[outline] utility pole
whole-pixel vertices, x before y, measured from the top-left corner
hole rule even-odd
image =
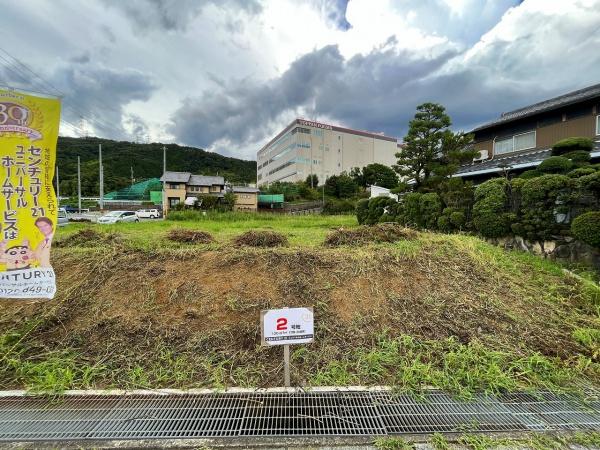
[[[133,168],[134,167],[130,166],[131,176],[131,183],[132,187],[134,183],[134,179]]]
[[[80,156],[78,156],[77,176],[78,184],[77,183],[78,189],[78,213],[81,213],[81,182],[80,163]]]
[[[58,204],[60,205],[60,197],[59,178],[59,169],[57,164],[56,169],[56,192]]]
[[[99,203],[100,210],[104,210],[104,198],[103,200],[104,192],[104,177],[103,172],[102,155],[102,151],[101,144],[99,144],[99,184],[100,184],[99,188],[100,192],[99,191],[100,196]]]
[[[163,217],[164,217],[167,206],[166,205],[167,201],[166,194],[166,182],[164,179],[164,177],[166,173],[166,146],[163,145],[163,185],[162,206],[162,211]]]

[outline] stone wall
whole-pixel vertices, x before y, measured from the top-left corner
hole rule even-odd
[[[565,237],[555,240],[540,242],[534,242],[528,241],[519,236],[510,236],[501,238],[488,239],[488,242],[492,243],[506,249],[514,249],[529,252],[547,258],[559,261],[573,263],[579,263],[591,266],[600,271],[600,250],[594,248],[586,244],[571,237]]]

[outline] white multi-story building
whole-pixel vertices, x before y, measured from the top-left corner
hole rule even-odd
[[[257,182],[259,186],[279,181],[293,182],[306,179],[310,174],[317,174],[320,183],[330,176],[339,174],[344,171],[348,172],[355,167],[361,168],[372,163],[379,163],[390,166],[396,163],[397,159],[395,155],[400,149],[397,139],[381,134],[357,130],[301,119],[296,119],[261,149],[257,152]]]

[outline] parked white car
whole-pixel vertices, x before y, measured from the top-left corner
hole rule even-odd
[[[152,219],[159,218],[160,216],[160,211],[157,209],[141,209],[136,212],[137,217],[140,218],[148,218]]]
[[[112,224],[124,222],[139,222],[139,219],[134,211],[112,211],[97,219],[99,224]]]
[[[67,216],[67,213],[65,208],[59,208],[58,211],[58,226],[63,226],[68,224],[69,220]]]

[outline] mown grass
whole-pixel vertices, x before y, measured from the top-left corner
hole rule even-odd
[[[199,244],[208,248],[219,248],[223,245],[229,243],[236,237],[245,232],[253,230],[263,230],[276,231],[285,235],[292,246],[303,247],[314,247],[322,245],[326,236],[331,230],[342,227],[354,227],[358,225],[355,215],[347,215],[327,216],[323,215],[299,216],[259,213],[207,213],[207,216],[200,216],[199,220],[177,220],[146,221],[138,223],[122,223],[111,225],[105,225],[81,223],[72,223],[65,227],[59,228],[57,235],[58,241],[80,230],[89,228],[108,233],[118,233],[131,248],[146,250],[152,250],[162,248],[176,248],[186,245],[167,240],[167,234],[170,230],[178,228],[204,231],[210,233],[216,240],[216,244]]]
[[[227,214],[192,222],[157,221],[108,226],[73,224],[59,230],[58,241],[87,228],[119,237],[86,243],[74,239],[75,245],[56,249],[56,256],[64,268],[58,298],[28,316],[0,330],[0,387],[24,386],[31,390],[60,392],[72,388],[101,387],[135,388],[262,387],[280,383],[280,348],[261,348],[257,342],[258,310],[274,306],[260,292],[250,297],[244,288],[215,293],[203,291],[203,278],[193,278],[169,289],[161,309],[158,295],[168,279],[153,284],[154,273],[148,273],[146,264],[169,265],[198,260],[205,254],[214,254],[223,271],[241,261],[247,270],[264,261],[268,263],[259,270],[273,273],[270,282],[277,285],[280,298],[314,306],[318,317],[316,343],[292,348],[292,380],[299,385],[391,385],[400,391],[417,394],[432,386],[466,398],[477,392],[498,392],[535,389],[568,390],[581,383],[599,384],[600,370],[598,359],[598,330],[600,326],[600,291],[593,281],[571,279],[558,264],[518,251],[507,252],[472,236],[416,233],[414,238],[391,243],[329,249],[322,245],[331,229],[356,227],[354,216],[286,216],[242,214]],[[360,276],[372,282],[362,294],[369,298],[391,287],[385,281],[401,272],[437,282],[425,294],[384,292],[385,303],[354,312],[353,323],[340,321],[329,294]],[[191,311],[203,320],[210,312],[196,310],[200,300],[221,304],[228,314],[243,314],[240,326],[202,329],[199,337],[160,319],[160,314],[181,306],[180,319]],[[458,313],[456,303],[478,317],[465,335],[436,334],[436,327],[444,328],[444,322],[431,322],[430,339],[417,327],[407,332],[389,329],[382,332],[378,321],[388,321],[400,328],[409,309],[419,307],[423,314],[412,319],[426,323],[427,316],[446,315],[450,323]],[[550,335],[567,345],[572,354],[560,357],[533,342],[516,343],[506,337],[496,340],[493,327],[477,333],[478,324],[491,316],[503,326]],[[113,305],[113,291],[100,298],[100,287],[117,273],[131,271],[139,275],[139,285],[122,287],[131,296],[140,291],[139,303],[132,307],[136,320],[121,321],[121,315],[133,313],[120,305]],[[288,238],[291,246],[275,250],[235,248],[231,242],[242,233],[257,229],[280,232]],[[168,231],[179,228],[206,231],[217,241],[210,244],[175,243],[167,239]],[[548,306],[548,323],[533,322],[515,299]],[[95,336],[83,330],[63,335],[62,328],[78,321],[80,312],[99,317],[93,324]],[[104,349],[98,344],[97,335],[107,340]],[[460,276],[461,286],[447,287]],[[94,354],[87,351],[93,336]]]

